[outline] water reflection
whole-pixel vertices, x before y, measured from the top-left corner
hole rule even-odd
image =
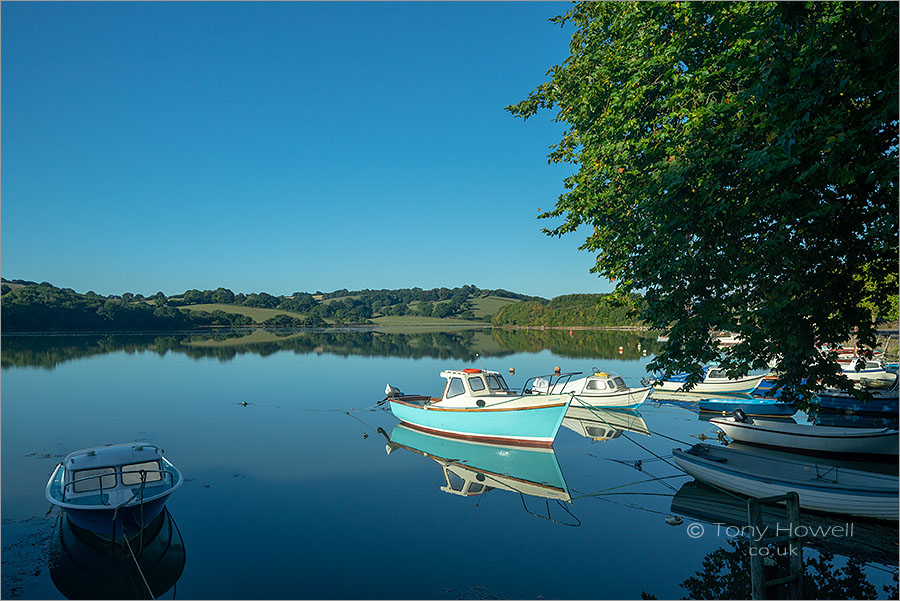
[[[60,516],[51,549],[50,576],[58,591],[69,599],[143,599],[158,598],[172,589],[173,599],[175,595],[174,588],[184,569],[186,558],[185,549],[181,534],[167,509],[149,525],[140,535],[130,539],[131,551],[122,543],[114,544],[70,523],[63,512]],[[132,556],[132,550],[141,566],[139,570]]]
[[[815,554],[804,553],[803,598],[897,598],[896,576],[893,586],[884,586],[881,592],[869,580],[865,572],[866,564],[881,564],[892,571],[896,570],[896,525],[855,518],[848,519],[800,511],[800,524],[805,528],[801,543],[803,547],[816,550]],[[730,599],[751,598],[751,542],[748,536],[736,536],[727,532],[749,532],[747,504],[745,500],[697,482],[686,482],[675,494],[670,508],[673,513],[707,523],[707,535],[729,536],[728,548],[719,548],[705,556],[700,570],[682,582],[681,587],[687,592],[687,598],[706,599]],[[760,528],[769,528],[768,532],[785,532],[791,530],[783,508],[762,508]],[[782,591],[769,591],[769,598],[787,598]],[[766,568],[776,572],[777,564]],[[780,558],[773,548],[772,558]],[[775,574],[767,574],[767,580]]]
[[[405,449],[432,459],[438,464],[444,476],[445,484],[440,487],[443,492],[461,496],[481,495],[495,489],[504,490],[531,496],[570,502],[571,498],[553,448],[536,448],[477,443],[429,434],[420,431],[402,423],[395,426],[388,439],[386,449],[389,454],[398,449]]]
[[[304,331],[263,329],[157,334],[87,334],[24,336],[3,335],[2,367],[40,367],[49,369],[71,360],[117,352],[133,353],[150,352],[158,354],[177,353],[196,359],[211,358],[228,361],[243,353],[264,357],[284,351],[298,354],[325,353],[346,357],[350,356],[451,359],[472,362],[478,357],[501,357],[521,352],[535,352],[546,349],[564,357],[600,359],[632,359],[657,352],[659,345],[655,339],[640,333],[613,331],[582,331],[570,333],[558,330],[508,330],[492,328],[416,333],[382,332],[366,329]]]
[[[623,432],[631,432],[650,436],[650,430],[642,416],[637,410],[616,409],[604,409],[588,407],[578,407],[570,405],[562,424],[562,426],[596,442],[608,440],[620,437]]]

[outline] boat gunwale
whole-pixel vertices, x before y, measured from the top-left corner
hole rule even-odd
[[[536,405],[532,405],[524,407],[492,407],[488,406],[482,407],[442,407],[435,404],[427,404],[409,402],[396,398],[391,398],[389,402],[400,404],[415,409],[430,411],[469,412],[493,412],[516,411],[551,408],[565,406],[569,401],[563,401],[552,403]],[[510,401],[514,400],[530,398],[530,394],[509,399]]]
[[[836,433],[828,434],[807,433],[772,429],[761,426],[734,421],[725,421],[724,419],[715,418],[708,420],[719,427],[720,424],[728,427],[733,427],[744,428],[750,431],[764,432],[789,436],[798,436],[827,439],[842,440],[861,438],[884,437],[896,437],[900,436],[900,432],[886,428],[859,428],[860,433],[846,433],[849,430],[853,430],[853,428],[845,428],[833,426],[811,426],[811,428],[832,428],[836,430],[843,430],[846,434],[840,434]],[[806,427],[799,424],[793,424],[802,427]]]

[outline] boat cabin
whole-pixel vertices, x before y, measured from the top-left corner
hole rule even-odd
[[[593,393],[610,392],[618,390],[628,390],[629,388],[624,381],[622,377],[615,373],[595,371],[585,379],[585,383],[583,393]]]
[[[164,468],[162,450],[154,445],[139,443],[127,443],[94,448],[78,451],[67,456],[63,462],[64,474],[62,502],[86,505],[107,505],[125,502],[137,493],[147,497],[160,493],[160,488],[169,488],[172,484],[172,475]]]
[[[470,496],[483,494],[493,488],[485,484],[486,477],[482,473],[458,468],[455,470],[446,464],[442,464],[441,467],[445,479],[446,485],[439,488],[444,492],[461,496]]]
[[[491,397],[516,395],[508,386],[500,372],[469,368],[460,370],[446,370],[441,372],[441,377],[445,378],[446,382],[441,399],[442,404],[448,405],[471,406],[473,397],[477,406],[479,397]]]

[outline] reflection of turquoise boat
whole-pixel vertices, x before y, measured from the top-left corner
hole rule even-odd
[[[510,390],[499,373],[477,369],[465,369],[440,372],[447,381],[441,399],[424,396],[403,395],[389,384],[386,390],[392,413],[399,419],[421,430],[438,435],[450,435],[481,442],[551,447],[571,399],[571,394],[516,393]]]
[[[481,494],[495,488],[538,497],[567,501],[571,499],[557,459],[553,450],[471,442],[425,433],[403,424],[398,424],[389,437],[388,452],[400,447],[431,458],[441,466],[447,484],[440,489],[448,493],[466,496]]]

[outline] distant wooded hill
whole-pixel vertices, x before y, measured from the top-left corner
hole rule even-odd
[[[47,282],[40,283],[24,280],[2,280],[2,328],[4,332],[129,331],[161,331],[184,330],[214,326],[324,327],[331,325],[373,324],[378,325],[445,325],[462,324],[591,326],[636,324],[624,308],[605,303],[604,295],[568,295],[549,300],[499,289],[481,289],[471,285],[455,288],[377,290],[339,290],[328,293],[295,292],[291,295],[276,296],[263,292],[244,294],[220,287],[215,290],[188,290],[179,295],[168,296],[161,292],[148,297],[132,293],[104,296],[91,291],[81,294],[69,288],[58,288]]]

